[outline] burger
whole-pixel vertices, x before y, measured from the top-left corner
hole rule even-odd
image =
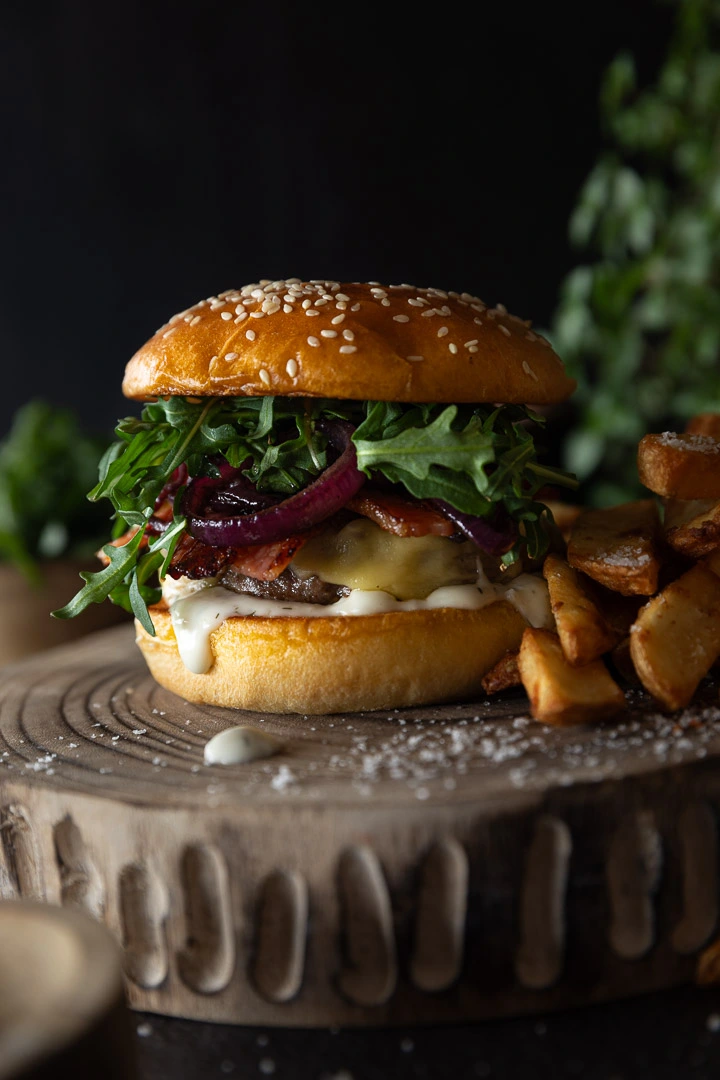
[[[209,297],[170,318],[129,361],[123,380],[123,395],[145,403],[140,416],[120,420],[90,499],[110,498],[114,508],[114,536],[100,554],[103,566],[56,616],[66,618],[107,597],[134,613],[138,645],[156,682],[187,700],[247,710],[305,714],[376,710],[461,700],[482,693],[482,678],[505,653],[518,647],[525,627],[551,624],[540,560],[553,540],[553,518],[543,498],[558,485],[574,486],[573,477],[539,461],[536,440],[550,408],[568,398],[576,386],[548,341],[501,305],[489,306],[473,295],[407,285],[288,279],[255,283]]]

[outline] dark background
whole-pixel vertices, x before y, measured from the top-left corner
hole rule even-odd
[[[567,243],[567,222],[579,189],[603,142],[597,106],[601,74],[619,49],[629,48],[649,79],[664,55],[674,8],[661,0],[549,3],[388,5],[147,2],[24,4],[3,4],[0,50],[3,107],[0,188],[2,279],[0,291],[0,437],[20,403],[36,396],[77,409],[84,423],[108,435],[117,418],[138,409],[119,393],[124,366],[132,353],[173,313],[202,297],[264,277],[300,277],[408,283],[473,292],[543,326],[551,319],[562,277],[580,258]]]

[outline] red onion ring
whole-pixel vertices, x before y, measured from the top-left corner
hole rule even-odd
[[[364,483],[366,478],[358,468],[355,449],[350,438],[354,429],[350,424],[338,420],[321,422],[318,426],[326,435],[332,446],[339,451],[339,456],[320,476],[302,490],[277,504],[252,513],[230,516],[203,510],[207,499],[225,480],[212,482],[212,478],[201,478],[199,491],[194,480],[187,488],[183,500],[183,512],[187,519],[187,530],[194,537],[214,546],[238,546],[267,543],[285,538],[295,532],[302,531],[330,517],[345,505]],[[248,480],[249,487],[255,490]]]
[[[497,518],[491,523],[482,518],[464,513],[443,500],[434,498],[426,500],[454,523],[462,533],[488,555],[495,556],[503,555],[512,548],[517,538],[517,533],[510,520],[503,525],[499,524]]]

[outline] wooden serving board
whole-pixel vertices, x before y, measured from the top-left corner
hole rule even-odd
[[[0,671],[0,895],[82,908],[107,924],[122,944],[128,1003],[138,1010],[219,1022],[297,1026],[447,1023],[590,1003],[688,982],[708,966],[718,910],[716,807],[720,806],[720,712],[717,687],[708,681],[691,711],[666,718],[638,691],[628,695],[628,715],[611,724],[556,730],[529,720],[525,696],[371,714],[307,717],[252,714],[188,704],[155,684],[135,646],[131,626],[120,626],[34,657]],[[211,736],[238,722],[262,728],[283,742],[278,755],[246,765],[205,766],[202,751]]]

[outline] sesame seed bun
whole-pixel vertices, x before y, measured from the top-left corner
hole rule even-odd
[[[530,324],[506,312],[501,305],[491,308],[471,295],[406,285],[385,286],[374,283],[303,282],[294,279],[262,282],[213,296],[174,316],[128,361],[122,391],[129,398],[145,400],[172,395],[201,396],[297,396],[406,402],[554,404],[569,398],[576,386],[547,340],[530,329]]]
[[[214,660],[207,674],[196,674],[186,669],[179,654],[169,611],[163,604],[149,608],[157,636],[152,637],[136,622],[137,643],[156,682],[187,700],[214,705],[267,712],[311,714],[368,711],[461,700],[483,695],[482,678],[505,652],[518,648],[527,621],[506,601],[498,601],[479,610],[445,608],[349,617],[335,616],[316,618],[278,617],[231,617],[209,636]]]

